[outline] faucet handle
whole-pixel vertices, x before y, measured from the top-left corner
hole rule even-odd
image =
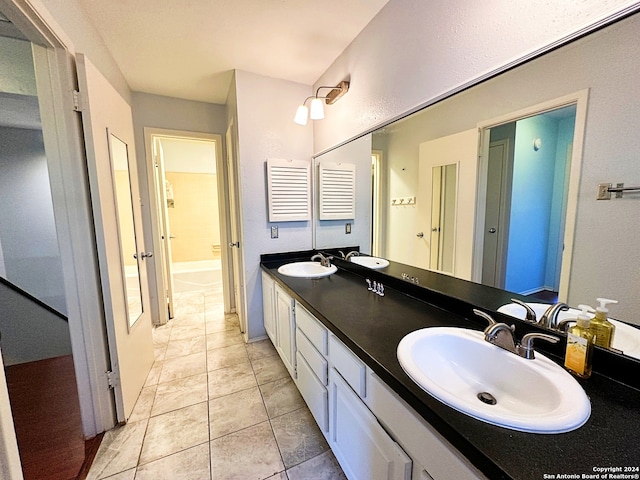
[[[547,341],[551,343],[557,343],[560,339],[555,336],[536,332],[532,332],[524,335],[518,348],[518,354],[523,357],[527,359],[534,359],[535,357],[533,343],[535,339],[539,339]]]
[[[525,320],[529,322],[536,323],[537,319],[535,311],[526,303],[517,299],[512,298],[511,301],[523,307],[526,311],[526,315]]]
[[[482,311],[477,309],[473,309],[473,313],[478,316],[488,321],[489,322],[489,326],[497,324],[497,322],[488,314]]]

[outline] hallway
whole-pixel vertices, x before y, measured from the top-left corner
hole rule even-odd
[[[221,288],[212,290],[180,293],[177,297],[176,317],[165,326],[154,329],[156,360],[128,423],[106,433],[87,479],[134,480],[170,480],[272,479],[276,480],[345,479],[343,474],[293,382],[269,340],[244,345],[236,315],[224,315]]]

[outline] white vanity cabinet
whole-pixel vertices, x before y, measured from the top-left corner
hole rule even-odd
[[[297,375],[296,383],[301,394],[304,399],[324,436],[328,441],[329,427],[328,394],[327,386],[328,382],[328,363],[327,359],[328,349],[328,330],[311,314],[301,305],[296,301],[296,319]]]
[[[366,367],[354,354],[335,337],[331,334],[329,346],[330,369],[329,374],[329,445],[349,480],[410,480],[412,476],[412,460],[385,430],[362,400],[366,393]]]
[[[295,331],[295,323],[294,302],[293,298],[289,295],[277,284],[275,284],[274,291],[274,307],[276,330],[276,339],[274,345],[282,360],[289,372],[292,378],[296,379],[296,354]]]
[[[262,282],[263,309],[265,330],[274,345],[275,345],[277,341],[277,334],[275,318],[274,300],[275,292],[275,282],[272,277],[263,271],[261,272]]]

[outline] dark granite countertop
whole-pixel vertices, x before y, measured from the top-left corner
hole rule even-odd
[[[591,417],[583,427],[568,433],[547,435],[524,433],[487,424],[456,411],[427,394],[405,374],[396,357],[397,345],[406,334],[418,329],[434,326],[456,326],[481,330],[485,323],[467,314],[469,304],[476,300],[478,306],[491,310],[490,302],[503,302],[506,292],[477,285],[464,293],[466,282],[451,278],[441,278],[443,287],[429,302],[413,297],[410,284],[394,282],[390,277],[385,282],[385,296],[381,297],[367,290],[363,273],[372,273],[367,278],[375,278],[376,274],[370,270],[345,269],[343,264],[332,276],[316,279],[295,278],[279,275],[277,267],[288,260],[275,256],[263,256],[262,268],[271,275],[339,338],[382,379],[490,479],[543,479],[547,475],[567,474],[571,475],[594,474],[594,467],[640,467],[640,391],[595,371],[589,380],[578,380],[591,400],[592,408]],[[547,355],[559,362],[558,350],[551,350]],[[457,294],[442,301],[447,289],[451,289]],[[630,361],[631,369],[636,374],[636,362]],[[520,338],[522,329],[518,326],[517,333]],[[421,275],[432,273],[421,270]]]

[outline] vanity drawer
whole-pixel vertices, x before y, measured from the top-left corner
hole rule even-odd
[[[297,385],[300,392],[324,436],[328,437],[329,423],[328,398],[328,391],[326,387],[322,385],[311,369],[305,358],[297,351],[297,360],[298,370]]]
[[[331,364],[342,376],[351,387],[361,398],[365,398],[366,394],[366,368],[364,363],[358,358],[339,340],[332,334],[329,339],[329,356]]]
[[[328,330],[311,314],[303,307],[300,303],[296,302],[296,320],[298,328],[304,333],[309,340],[320,353],[325,356],[328,354],[327,344]]]
[[[298,353],[302,355],[310,368],[323,385],[328,385],[328,362],[315,348],[303,332],[298,328],[296,331],[296,342]]]

